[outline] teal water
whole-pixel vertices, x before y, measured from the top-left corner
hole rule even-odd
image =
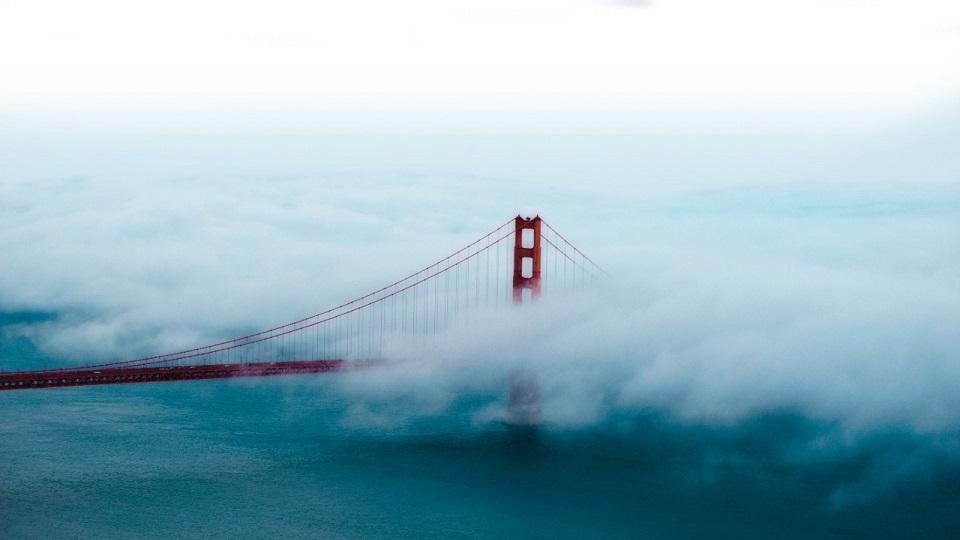
[[[892,432],[852,446],[823,445],[832,430],[786,413],[725,427],[685,426],[654,414],[613,418],[599,425],[574,429],[548,426],[535,432],[510,430],[498,424],[474,425],[470,400],[463,400],[445,414],[391,427],[356,425],[350,421],[350,406],[324,377],[293,377],[256,382],[214,381],[9,392],[0,394],[0,538],[651,538],[804,538],[951,537],[960,527],[960,469],[951,457],[952,441],[932,443]]]

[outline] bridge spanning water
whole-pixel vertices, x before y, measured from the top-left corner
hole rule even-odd
[[[423,344],[470,311],[512,307],[535,301],[539,296],[584,287],[603,275],[603,270],[538,215],[532,218],[517,216],[466,246],[401,279],[330,309],[258,332],[211,344],[159,355],[65,368],[0,372],[0,390],[30,389],[74,386],[325,373],[367,368],[384,363],[383,353],[388,344],[399,339]],[[520,402],[532,399],[530,385],[521,381],[515,384],[510,400]]]

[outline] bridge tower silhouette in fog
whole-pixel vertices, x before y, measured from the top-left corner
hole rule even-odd
[[[349,301],[310,316],[243,336],[163,354],[101,363],[23,371],[0,371],[0,390],[268,376],[339,372],[382,365],[390,360],[390,350],[400,344],[424,345],[439,334],[463,321],[466,315],[479,309],[492,310],[516,308],[546,295],[555,295],[587,287],[605,274],[601,268],[539,216],[516,216],[473,242],[403,278]],[[516,373],[511,384],[510,407],[531,420],[539,415],[536,381],[531,374]]]
[[[541,292],[541,265],[542,219],[538,216],[528,219],[518,215],[515,219],[515,233],[514,238],[512,291],[513,303],[518,306],[539,299]],[[508,405],[508,422],[516,424],[530,425],[539,423],[541,414],[540,410],[539,389],[536,378],[531,373],[517,372],[512,375]]]

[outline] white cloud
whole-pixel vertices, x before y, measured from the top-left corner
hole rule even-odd
[[[452,333],[407,367],[346,379],[340,389],[356,401],[352,421],[393,422],[445,410],[457,396],[477,396],[481,419],[503,402],[508,375],[520,365],[539,372],[546,418],[561,425],[592,425],[624,411],[662,409],[686,420],[727,423],[775,410],[792,410],[857,431],[890,425],[931,432],[958,428],[960,408],[951,382],[959,376],[960,289],[956,276],[957,188],[918,186],[856,191],[824,186],[816,188],[732,190],[651,198],[599,193],[585,206],[572,186],[554,186],[550,202],[541,205],[549,220],[597,257],[615,276],[613,293],[553,305],[547,297],[534,325],[518,325],[503,313]],[[62,318],[25,327],[44,353],[79,362],[168,351],[297,318],[375,287],[463,245],[508,218],[512,205],[502,192],[510,183],[431,178],[317,176],[282,179],[119,182],[94,178],[43,184],[34,181],[2,184],[0,215],[0,303],[4,308],[54,311]],[[528,185],[511,196],[535,200],[538,188]]]
[[[819,421],[836,423],[855,436],[890,427],[923,433],[953,431],[960,427],[957,398],[949,383],[959,377],[960,297],[952,277],[856,268],[829,268],[809,263],[743,262],[727,256],[684,254],[663,250],[656,259],[668,259],[669,275],[637,269],[595,297],[550,302],[521,322],[516,314],[504,314],[453,332],[412,361],[376,374],[360,374],[344,381],[341,389],[363,410],[388,411],[396,423],[414,416],[434,415],[451,405],[455,396],[474,396],[478,418],[489,420],[504,412],[510,377],[518,368],[538,375],[545,421],[556,427],[596,426],[623,414],[663,410],[681,421],[727,425],[772,412],[795,412]],[[641,257],[634,265],[657,266]]]

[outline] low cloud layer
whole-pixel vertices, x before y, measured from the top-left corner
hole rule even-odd
[[[374,421],[405,421],[410,416],[438,414],[464,394],[478,396],[477,422],[489,421],[503,415],[510,375],[520,369],[537,374],[546,421],[558,426],[583,427],[605,423],[617,415],[655,410],[666,411],[682,421],[727,425],[773,412],[795,412],[819,421],[838,423],[853,434],[891,426],[924,433],[949,431],[960,427],[960,402],[951,383],[959,379],[960,292],[949,288],[950,278],[922,279],[907,275],[879,275],[859,269],[827,269],[813,265],[747,264],[701,257],[692,271],[640,279],[615,280],[590,297],[546,300],[528,313],[492,314],[454,330],[426,350],[394,354],[407,361],[378,374],[361,374],[343,388]]]
[[[960,289],[955,272],[960,256],[956,240],[958,191],[942,185],[906,189],[762,188],[679,194],[644,200],[593,199],[590,215],[577,206],[576,187],[563,187],[544,215],[605,265],[614,277],[593,295],[546,299],[520,322],[516,313],[477,314],[468,331],[452,329],[426,349],[398,348],[393,356],[406,362],[385,372],[348,378],[340,389],[355,401],[353,422],[393,423],[443,411],[461,396],[476,396],[475,420],[486,422],[502,413],[508,376],[521,366],[538,374],[547,420],[559,426],[590,426],[625,412],[661,409],[682,420],[726,425],[775,411],[791,411],[860,431],[892,426],[924,433],[950,431],[960,426],[960,405],[952,384],[960,375]],[[4,185],[3,262],[0,302],[4,312],[40,315],[6,318],[3,329],[6,342],[29,339],[38,349],[41,361],[13,346],[2,360],[5,369],[30,367],[42,362],[78,363],[156,353],[212,341],[301,316],[375,287],[463,245],[506,219],[513,208],[496,196],[508,184],[476,183],[471,179],[398,177],[369,179],[330,176],[281,179],[143,183],[136,188],[94,179]]]

